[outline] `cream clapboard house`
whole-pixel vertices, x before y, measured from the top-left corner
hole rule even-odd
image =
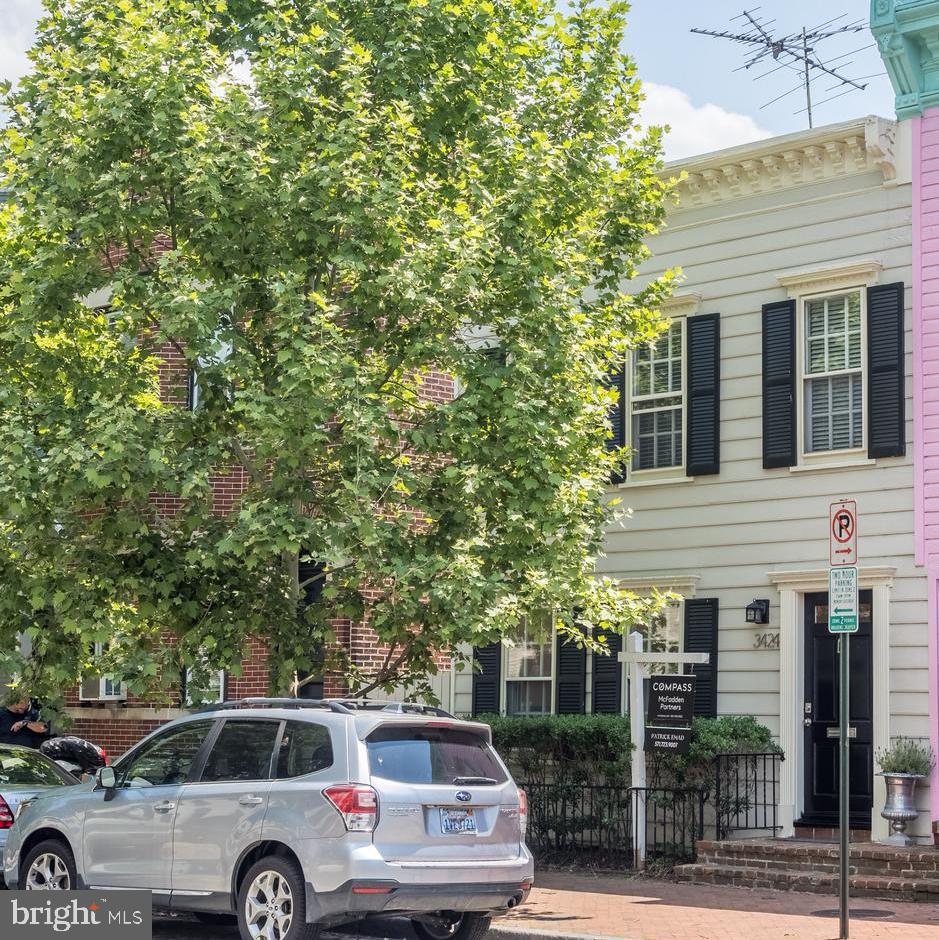
[[[835,641],[827,632],[828,511],[831,500],[849,496],[858,500],[862,629],[852,642],[852,824],[885,836],[882,783],[875,774],[874,753],[896,735],[929,737],[925,575],[913,559],[913,473],[911,455],[911,194],[909,126],[873,116],[680,161],[667,169],[685,175],[665,230],[652,240],[646,278],[680,265],[686,278],[667,309],[673,324],[654,349],[636,351],[617,378],[623,393],[613,424],[618,438],[634,448],[631,463],[611,490],[632,509],[631,518],[609,529],[599,570],[638,590],[671,589],[685,600],[655,629],[661,641],[711,653],[711,667],[698,667],[698,714],[754,715],[772,729],[784,749],[779,814],[786,835],[797,821],[832,826],[837,814],[834,729],[838,723]],[[626,701],[619,667],[613,659],[523,637],[518,645],[477,649],[478,674],[454,673],[450,703],[459,713],[620,712]],[[768,600],[768,624],[747,623],[746,606]],[[929,812],[920,816],[918,836],[929,835]]]

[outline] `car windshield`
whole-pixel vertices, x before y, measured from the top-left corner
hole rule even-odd
[[[372,776],[404,783],[472,785],[492,785],[504,783],[508,778],[486,739],[473,732],[454,728],[400,727],[385,727],[374,731],[366,740]]]
[[[0,785],[51,786],[74,784],[76,780],[63,770],[39,753],[24,748],[8,749],[0,748]]]

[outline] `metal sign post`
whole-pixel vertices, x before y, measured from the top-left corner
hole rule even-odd
[[[840,716],[839,739],[840,764],[839,799],[840,870],[839,885],[839,919],[840,925],[839,940],[849,940],[849,855],[850,851],[849,828],[849,740],[848,736],[850,695],[849,690],[850,675],[849,662],[850,633],[845,633],[839,637],[840,697]]]
[[[842,500],[831,504],[829,518],[830,561],[828,609],[828,631],[838,636],[839,670],[839,831],[840,841],[839,878],[839,940],[849,940],[850,786],[849,716],[850,704],[850,634],[859,628],[857,549],[857,508],[855,500]]]

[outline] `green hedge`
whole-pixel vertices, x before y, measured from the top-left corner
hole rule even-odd
[[[629,717],[606,715],[563,715],[512,717],[485,715],[475,718],[492,726],[494,744],[518,780],[531,783],[629,785],[631,746]],[[751,716],[724,716],[717,718],[694,718],[690,754],[682,756],[649,756],[647,765],[649,786],[677,787],[714,786],[714,756],[720,753],[782,753],[767,728]]]

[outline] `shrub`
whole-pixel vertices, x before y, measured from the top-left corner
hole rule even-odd
[[[631,749],[629,719],[614,715],[556,715],[513,717],[482,715],[475,719],[491,725],[494,745],[518,780],[530,783],[621,785],[628,780]]]
[[[512,717],[484,715],[475,719],[491,725],[494,745],[519,781],[531,783],[630,785],[631,744],[629,718],[615,715],[555,715]],[[716,718],[697,718],[693,720],[691,749],[688,755],[648,755],[647,773],[649,786],[676,787],[714,786],[714,756],[720,753],[782,753],[768,729],[751,716],[723,716]]]

